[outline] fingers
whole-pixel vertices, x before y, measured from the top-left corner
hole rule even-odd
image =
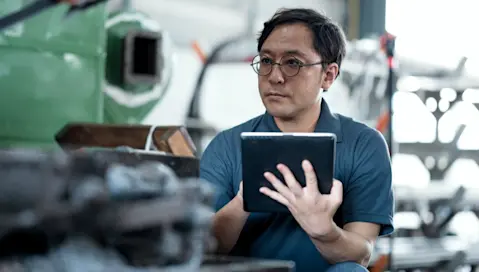
[[[302,188],[301,186],[296,179],[294,175],[291,171],[286,165],[282,164],[277,164],[277,168],[281,174],[282,174],[285,181],[285,182],[291,191],[296,195],[301,195],[302,193]]]
[[[294,195],[292,191],[285,185],[273,174],[269,172],[265,172],[267,173],[264,173],[264,177],[271,183],[278,193],[285,197],[286,199],[290,201],[294,199]]]
[[[306,185],[306,190],[307,190],[312,193],[319,193],[317,178],[316,174],[312,165],[308,160],[304,160],[302,163],[302,167],[304,172]]]
[[[333,185],[331,189],[330,196],[333,199],[338,203],[341,204],[343,200],[343,185],[341,181],[334,179],[333,181]]]
[[[239,189],[237,195],[243,196],[243,181],[241,181],[239,185]]]
[[[282,204],[287,207],[289,207],[290,203],[283,195],[278,192],[272,190],[266,187],[262,187],[261,189],[260,187],[260,192],[274,200]]]

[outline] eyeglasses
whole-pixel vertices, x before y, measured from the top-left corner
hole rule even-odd
[[[305,64],[293,56],[284,56],[281,58],[279,63],[275,62],[269,57],[262,57],[258,55],[253,60],[251,64],[252,68],[258,75],[263,76],[269,75],[272,71],[274,65],[278,65],[283,74],[289,77],[292,77],[298,74],[301,68],[323,64],[323,62],[318,62],[309,64]]]

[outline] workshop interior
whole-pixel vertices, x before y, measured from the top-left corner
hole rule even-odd
[[[347,52],[339,77],[324,97],[333,111],[352,117],[382,132],[390,148],[396,206],[394,235],[378,238],[369,265],[369,271],[479,271],[479,180],[478,153],[479,121],[479,41],[473,31],[477,17],[476,0],[109,0],[2,0],[0,8],[0,271],[259,271],[295,271],[292,261],[264,260],[214,255],[215,242],[210,231],[214,210],[214,189],[199,180],[199,160],[203,151],[216,134],[265,112],[258,93],[257,76],[249,65],[257,52],[257,35],[266,20],[280,7],[307,7],[323,11],[343,28],[348,39]]]

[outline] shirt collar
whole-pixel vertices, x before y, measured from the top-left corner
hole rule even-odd
[[[342,142],[342,134],[341,123],[339,118],[337,114],[333,113],[326,102],[323,97],[321,104],[321,110],[319,118],[315,128],[315,132],[332,133],[336,134],[337,142]],[[276,124],[274,120],[273,116],[266,112],[265,115],[265,123],[268,130],[274,132],[280,132],[280,130]]]

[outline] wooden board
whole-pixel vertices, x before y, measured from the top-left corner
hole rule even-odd
[[[152,127],[144,125],[112,125],[81,123],[69,123],[54,136],[58,144],[64,148],[71,149],[76,149],[86,147],[93,147],[114,148],[122,146],[127,146],[136,149],[144,150],[148,136]],[[176,156],[195,157],[196,149],[186,129],[181,126],[158,126],[153,133],[152,142],[159,151],[170,153]]]

